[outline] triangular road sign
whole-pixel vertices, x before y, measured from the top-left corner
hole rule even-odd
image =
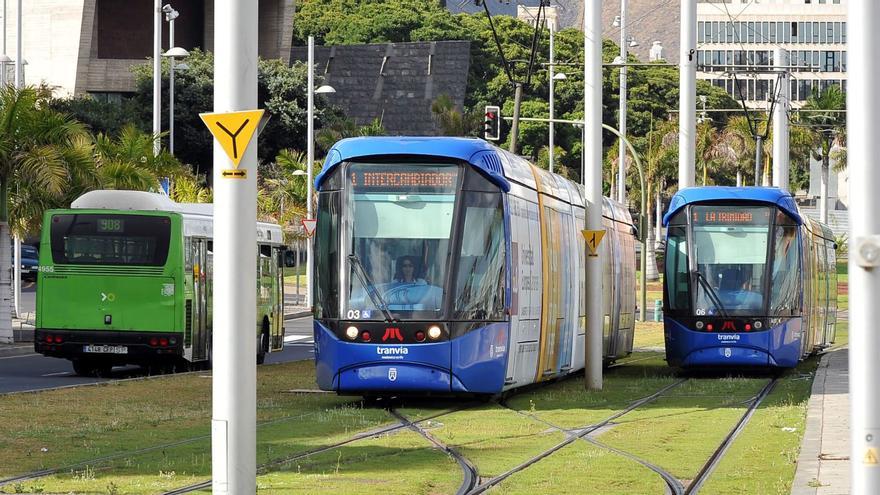
[[[588,254],[589,256],[594,257],[598,256],[598,247],[605,234],[605,230],[582,230],[582,233],[586,241],[589,253]]]
[[[312,236],[314,232],[316,227],[317,221],[316,219],[302,219],[302,224],[305,230],[308,237]]]
[[[865,455],[863,459],[863,464],[870,465],[878,465],[878,458],[877,449],[872,447],[868,447]]]
[[[253,137],[265,110],[250,110],[244,111],[221,113],[201,113],[200,117],[234,164],[234,168],[238,168],[245,151]]]

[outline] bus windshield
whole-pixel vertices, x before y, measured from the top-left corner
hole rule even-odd
[[[771,208],[760,206],[732,206],[694,205],[691,210],[693,241],[692,253],[694,270],[692,274],[693,305],[695,316],[711,315],[732,316],[756,316],[765,315],[765,267],[767,262],[771,217]]]
[[[53,214],[51,221],[50,233],[52,260],[56,264],[111,265],[164,266],[167,258],[171,231],[171,218],[160,216],[110,214],[71,214]]]
[[[391,164],[351,163],[346,174],[349,210],[352,214],[349,228],[350,250],[345,269],[348,273],[348,288],[343,306],[345,318],[382,320],[390,317],[410,319],[439,319],[444,305],[444,287],[447,276],[449,247],[461,166],[454,164],[421,163]]]

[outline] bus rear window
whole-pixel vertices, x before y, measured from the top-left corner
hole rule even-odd
[[[138,215],[88,214],[57,214],[51,218],[50,236],[52,256],[54,264],[115,265],[163,266],[167,260],[171,230],[171,223],[168,217]]]

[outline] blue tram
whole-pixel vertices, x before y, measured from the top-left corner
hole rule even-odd
[[[406,394],[495,394],[513,388],[562,376],[583,368],[585,327],[584,284],[585,242],[580,232],[584,222],[583,190],[577,184],[541,169],[518,157],[479,139],[375,137],[341,140],[330,150],[322,171],[314,180],[318,198],[314,278],[314,325],[317,380],[320,388],[344,394],[371,396]],[[630,214],[620,205],[605,198],[603,208],[606,237],[600,245],[607,257],[602,286],[607,295],[604,311],[604,359],[611,362],[632,352],[635,277],[634,228]]]
[[[777,188],[694,187],[681,190],[674,195],[663,221],[667,225],[664,294],[664,325],[667,361],[670,365],[684,367],[794,367],[802,358],[834,342],[837,292],[835,241],[829,228],[802,215],[790,193]]]

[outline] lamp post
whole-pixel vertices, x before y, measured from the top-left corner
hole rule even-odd
[[[550,88],[549,105],[550,120],[549,125],[549,147],[548,152],[549,166],[549,170],[552,174],[554,168],[555,158],[555,132],[553,119],[555,118],[554,109],[554,103],[555,81],[559,80],[560,81],[567,79],[567,77],[565,73],[554,74],[554,66],[551,59],[549,85]],[[552,30],[551,32],[551,41],[552,39]]]
[[[189,55],[188,51],[180,47],[175,46],[174,33],[174,21],[179,16],[179,12],[174,9],[170,4],[166,4],[162,9],[165,14],[165,18],[169,23],[169,50],[162,55],[169,58],[169,154],[174,155],[174,79],[176,58],[184,58]]]
[[[308,67],[307,90],[307,196],[306,200],[307,206],[307,215],[309,219],[313,219],[313,205],[312,197],[314,152],[314,94],[335,93],[335,89],[325,84],[316,90],[314,86],[314,36],[308,36]],[[313,247],[310,237],[307,247],[307,298],[309,308],[311,308],[313,277],[312,269],[313,259]]]
[[[620,31],[620,52],[619,56],[620,60],[619,87],[619,122],[618,129],[622,137],[626,135],[627,119],[627,69],[626,65],[627,57],[627,46],[636,47],[638,44],[633,37],[626,35],[626,20],[627,0],[621,0],[620,16],[616,16],[612,24],[615,27],[619,27]],[[617,200],[624,204],[626,199],[625,180],[625,169],[626,149],[622,141],[619,146],[618,171],[618,179]]]
[[[158,137],[161,132],[161,55],[162,7],[161,0],[154,0],[154,26],[153,49],[153,135],[154,142],[153,147],[154,156],[158,156],[161,148],[161,144]]]

